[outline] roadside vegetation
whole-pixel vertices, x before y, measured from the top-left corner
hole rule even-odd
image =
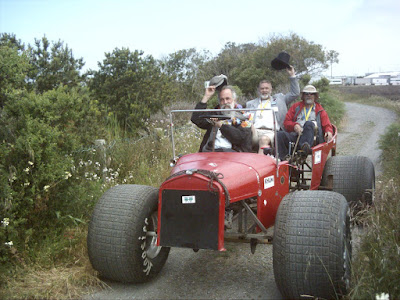
[[[305,86],[312,76],[328,68],[331,56],[321,46],[293,34],[286,36],[272,36],[259,43],[239,44],[229,43],[214,57],[207,52],[199,52],[194,49],[179,50],[158,61],[138,50],[116,49],[106,54],[97,71],[82,72],[83,59],[74,57],[72,51],[60,41],[52,43],[44,37],[27,46],[11,34],[1,33],[0,38],[0,234],[0,298],[5,299],[75,299],[98,288],[107,288],[91,267],[87,257],[86,244],[87,227],[93,207],[104,191],[117,184],[142,184],[158,187],[169,174],[169,164],[172,157],[169,113],[170,109],[192,109],[204,91],[204,82],[215,75],[225,74],[238,91],[242,102],[255,96],[256,87],[261,78],[270,78],[276,91],[287,92],[287,73],[270,70],[269,62],[283,49],[291,53],[296,71],[303,74],[300,85]],[[376,292],[385,292],[400,296],[392,287],[394,275],[389,267],[399,263],[392,254],[399,249],[399,235],[389,235],[389,229],[398,231],[399,209],[392,206],[390,218],[378,215],[386,212],[386,200],[396,205],[400,157],[399,138],[388,133],[382,137],[381,144],[385,158],[385,177],[379,180],[389,187],[384,192],[378,188],[377,205],[369,210],[365,216],[365,226],[379,226],[382,232],[377,240],[378,231],[368,232],[362,251],[371,263],[371,271],[380,273],[382,279],[373,284],[368,268],[363,268],[366,258],[361,257],[354,267],[362,269],[355,278],[355,288],[350,296],[356,299],[360,296],[373,297]],[[188,115],[174,116],[176,154],[197,152],[202,132],[190,123]],[[340,124],[344,111],[343,100],[349,100],[329,88],[328,81],[323,79],[315,84],[321,93],[320,98],[333,123]],[[385,265],[379,264],[368,245],[374,245],[366,239],[385,241],[390,238],[391,244],[374,244],[388,261]],[[391,129],[400,133],[399,124]],[[370,289],[365,289],[363,285],[370,285]]]
[[[379,295],[387,299],[400,299],[400,195],[400,119],[383,132],[378,146],[382,149],[383,175],[376,179],[376,196],[373,207],[366,208],[358,218],[358,221],[366,232],[361,241],[360,248],[353,265],[353,288],[349,296],[352,299],[374,299]],[[360,95],[359,86],[356,94],[334,92],[346,101],[350,101],[387,108],[395,112],[400,116],[400,103],[397,92],[384,96],[372,95],[368,96]],[[352,92],[348,89],[348,93]]]

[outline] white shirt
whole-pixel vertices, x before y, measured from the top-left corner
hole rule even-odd
[[[220,129],[218,129],[215,140],[215,149],[222,148],[227,148],[231,149],[232,148],[232,144],[229,141],[229,140],[224,137],[221,132]]]
[[[275,113],[273,113],[278,111],[278,110],[277,106],[271,107],[271,103],[270,99],[266,99],[268,100],[261,100],[260,103],[257,108],[271,109],[272,108],[274,110],[262,110],[256,111],[256,115],[254,116],[255,120],[254,124],[255,128],[260,129],[272,129],[274,128],[273,121],[273,117],[275,118]],[[279,129],[279,125],[275,119],[276,125],[278,131]]]

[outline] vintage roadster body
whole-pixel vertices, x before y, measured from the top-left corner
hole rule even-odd
[[[193,153],[174,158],[170,175],[159,188],[137,185],[120,185],[110,189],[102,196],[94,210],[88,233],[88,250],[92,265],[103,277],[124,282],[145,282],[157,275],[164,265],[171,247],[192,248],[196,253],[200,249],[226,251],[225,242],[248,242],[253,253],[258,243],[272,243],[275,279],[278,287],[284,297],[299,298],[303,295],[327,298],[346,293],[349,287],[351,258],[350,206],[357,201],[372,202],[375,183],[374,167],[370,160],[364,157],[346,157],[336,156],[336,126],[334,134],[332,141],[313,146],[311,155],[305,157],[294,150],[288,161],[280,161],[275,157],[253,153],[231,153],[211,152]]]

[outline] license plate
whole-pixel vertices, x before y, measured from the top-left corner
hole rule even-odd
[[[193,195],[189,196],[182,196],[182,204],[191,204],[196,203],[195,196]]]

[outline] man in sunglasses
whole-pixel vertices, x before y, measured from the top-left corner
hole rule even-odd
[[[333,133],[333,129],[327,113],[318,102],[315,101],[319,99],[319,95],[315,87],[311,85],[306,85],[301,94],[302,101],[298,102],[291,106],[285,118],[284,125],[287,132],[283,131],[277,133],[279,157],[281,160],[285,160],[289,152],[289,142],[296,142],[299,136],[300,136],[297,149],[302,149],[301,153],[306,156],[312,153],[311,148],[314,142],[314,136],[316,131],[316,143],[329,142],[332,140]]]

